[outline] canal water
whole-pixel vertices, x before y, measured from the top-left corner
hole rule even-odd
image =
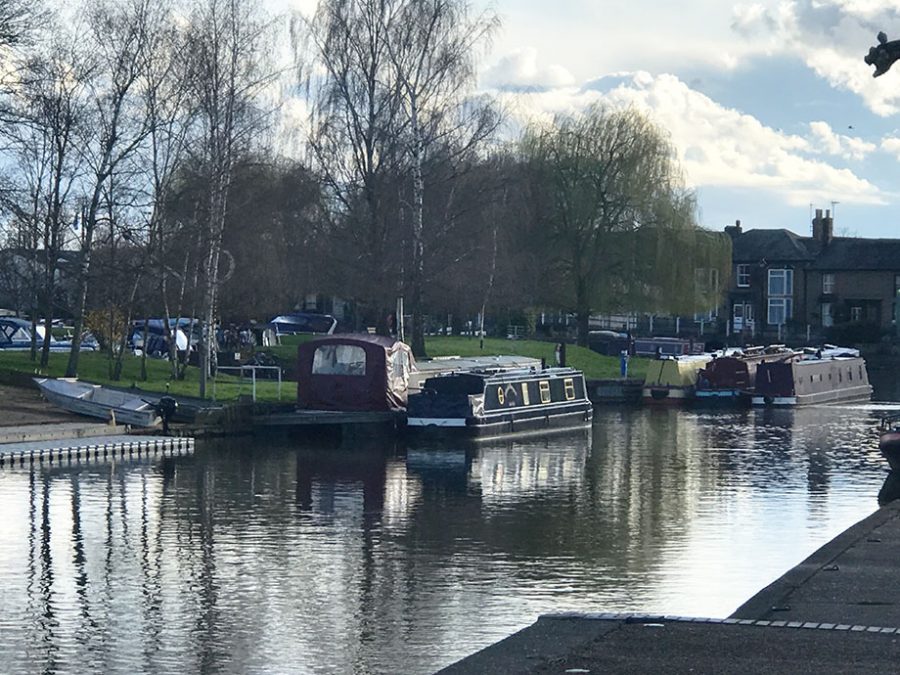
[[[76,463],[0,469],[0,661],[3,673],[431,673],[534,622],[542,612],[615,611],[722,617],[841,531],[873,512],[888,469],[877,448],[878,404],[868,406],[725,412],[637,408],[598,408],[590,432],[465,447],[407,446],[364,439],[341,444],[281,436],[198,441],[194,456],[108,463]]]

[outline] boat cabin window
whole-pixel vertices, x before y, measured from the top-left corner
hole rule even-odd
[[[364,376],[366,372],[366,356],[365,351],[362,347],[351,345],[322,345],[315,350],[312,368],[312,375],[335,375]]]
[[[31,333],[27,329],[11,324],[4,323],[0,325],[0,333],[6,342],[7,341],[26,342],[31,340]]]
[[[545,404],[551,402],[551,398],[550,385],[549,381],[540,381],[539,385],[541,400],[541,402]]]
[[[571,378],[567,378],[564,380],[564,384],[565,394],[566,400],[574,400],[576,396],[575,389],[574,380]]]

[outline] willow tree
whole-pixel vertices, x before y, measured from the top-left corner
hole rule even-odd
[[[639,110],[592,106],[582,114],[558,117],[552,125],[527,129],[521,143],[527,173],[528,240],[534,252],[533,260],[545,290],[544,300],[576,314],[579,344],[586,345],[591,312],[646,309],[679,311],[708,303],[709,290],[697,291],[693,243],[703,236],[696,222],[694,195],[686,189],[673,147],[664,132]],[[723,252],[713,246],[704,248],[704,267],[723,267]]]

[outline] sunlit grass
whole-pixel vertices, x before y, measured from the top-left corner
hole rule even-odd
[[[167,360],[148,358],[146,362],[147,379],[141,379],[141,358],[131,355],[123,357],[121,380],[111,379],[111,363],[107,354],[99,352],[82,352],[79,361],[79,379],[109,386],[192,397],[199,397],[199,370],[195,367],[189,367],[183,380],[172,379],[170,366]],[[425,340],[429,357],[458,355],[463,357],[505,355],[516,355],[545,360],[548,365],[555,364],[555,343],[531,340],[513,340],[486,338],[482,349],[477,337],[430,337]],[[7,381],[24,381],[27,376],[63,377],[68,361],[68,353],[51,353],[48,367],[41,370],[26,351],[0,351],[0,376],[5,375]],[[601,355],[582,347],[566,345],[567,365],[583,371],[588,379],[618,378],[620,374],[619,358]],[[242,377],[222,371],[208,384],[207,397],[222,401],[232,401],[252,394],[252,383],[249,373]],[[286,336],[279,346],[266,349],[284,366],[294,364],[298,344],[312,336]],[[258,379],[256,385],[256,399],[262,401],[279,401],[278,381]],[[647,367],[647,359],[631,358],[629,365],[629,377],[643,378]],[[282,382],[280,400],[291,401],[296,399],[296,382],[286,381]]]
[[[189,366],[183,380],[172,379],[169,361],[147,358],[147,380],[141,380],[141,358],[129,354],[123,358],[121,379],[113,380],[110,375],[110,360],[104,352],[83,352],[79,358],[79,380],[122,388],[133,388],[139,390],[193,397],[199,397],[199,370]],[[68,363],[68,353],[51,353],[47,368],[41,369],[39,363],[31,362],[29,352],[2,350],[0,354],[0,371],[7,373],[19,373],[34,376],[63,377]],[[235,375],[219,373],[215,381],[208,384],[208,399],[215,393],[216,400],[236,400],[239,396],[252,394],[252,383],[249,373],[242,379]],[[269,380],[256,380],[257,400],[278,401],[278,382]],[[282,386],[281,399],[287,401],[296,398],[296,383],[285,382]]]

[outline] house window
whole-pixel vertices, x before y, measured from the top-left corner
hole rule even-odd
[[[792,315],[792,299],[788,297],[770,297],[768,303],[768,323],[774,325],[782,325],[788,321]]]
[[[769,269],[768,274],[768,323],[772,325],[782,325],[792,318],[793,270],[789,269]]]
[[[862,306],[851,306],[850,311],[850,318],[851,322],[860,322],[862,319]]]
[[[750,264],[738,264],[736,267],[736,278],[738,287],[745,288],[750,286]]]
[[[832,303],[821,303],[821,318],[823,327],[830,327],[834,325],[833,308]]]
[[[768,272],[768,296],[792,296],[793,292],[793,269],[770,269]]]
[[[822,294],[833,294],[835,286],[835,278],[833,273],[825,273],[822,277]]]

